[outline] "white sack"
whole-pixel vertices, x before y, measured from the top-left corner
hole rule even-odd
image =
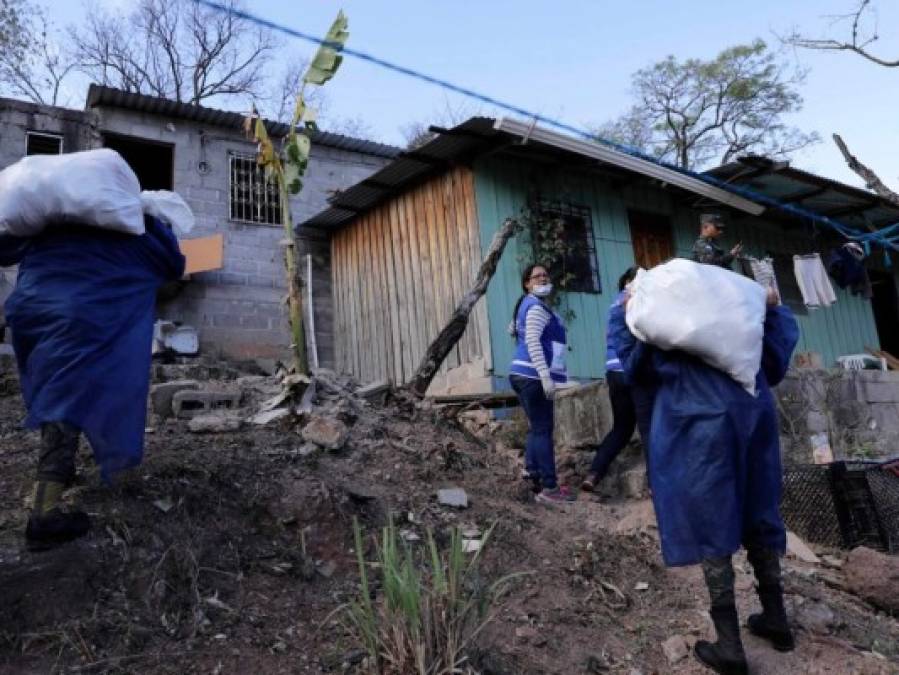
[[[140,196],[144,213],[152,216],[170,225],[178,236],[188,235],[195,225],[195,218],[190,208],[179,194],[165,190],[157,191],[142,191]]]
[[[751,394],[755,395],[755,378],[760,368],[766,304],[766,290],[755,281],[717,266],[702,264],[683,259],[674,259],[649,271],[641,270],[630,286],[630,299],[627,306],[626,321],[629,328],[639,339],[664,350],[679,349],[695,355],[708,364],[728,374]]]
[[[0,172],[0,232],[25,237],[39,235],[48,225],[68,222],[138,235],[145,232],[140,197],[140,187],[137,177],[122,157],[111,149],[104,148],[58,155],[37,155],[24,158]]]

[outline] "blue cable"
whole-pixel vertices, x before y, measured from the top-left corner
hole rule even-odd
[[[572,134],[691,177],[754,201],[791,214],[799,218],[826,225],[848,239],[855,239],[869,246],[872,241],[886,248],[895,248],[898,237],[887,237],[882,233],[899,230],[899,222],[877,232],[865,232],[844,224],[805,208],[783,203],[769,196],[746,187],[729,183],[714,176],[694,171],[660,160],[637,149],[600,137],[568,124],[527,110],[475,91],[380,58],[276,23],[242,10],[234,8],[213,0],[193,0],[198,3],[218,11],[230,14],[260,26],[321,46],[328,46],[339,52],[374,64],[388,70],[429,83],[523,117]]]

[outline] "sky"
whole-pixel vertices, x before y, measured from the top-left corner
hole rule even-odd
[[[632,105],[631,74],[669,55],[709,59],[725,48],[759,37],[780,48],[778,37],[797,27],[810,34],[840,36],[847,31],[834,24],[833,16],[847,13],[858,0],[754,0],[750,3],[716,0],[452,0],[244,0],[248,11],[304,32],[323,35],[341,7],[349,17],[351,47],[452,82],[576,126],[591,127],[624,113]],[[899,188],[899,68],[884,68],[853,54],[789,49],[782,56],[810,70],[800,91],[805,100],[803,111],[788,118],[795,127],[820,133],[823,142],[796,155],[792,164],[861,187],[863,182],[847,168],[830,135],[838,131],[854,153],[894,188]],[[459,114],[495,114],[494,109],[348,56],[335,78],[326,85],[326,119],[362,119],[377,141],[403,145],[402,129],[413,122],[446,124],[446,110]],[[875,51],[899,59],[899,0],[875,0],[879,6],[878,25],[882,33]],[[77,24],[85,10],[78,0],[50,1],[53,18],[60,25]],[[286,37],[278,59],[310,57],[315,47]],[[129,7],[129,0],[93,0],[110,6]],[[83,87],[74,104],[83,105]]]

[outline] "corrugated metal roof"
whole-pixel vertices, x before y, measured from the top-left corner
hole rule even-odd
[[[741,158],[736,162],[719,167],[708,172],[720,179],[745,186],[786,203],[795,205],[859,228],[879,228],[899,222],[899,208],[874,193],[792,167],[786,162],[779,162],[764,157],[748,156]]]
[[[405,190],[429,176],[445,170],[453,164],[467,161],[492,150],[517,148],[517,152],[572,164],[577,163],[655,177],[662,173],[662,177],[682,189],[707,196],[745,211],[760,213],[765,208],[746,199],[709,185],[700,180],[686,177],[669,169],[638,160],[611,149],[597,150],[598,146],[537,127],[506,121],[476,116],[451,129],[432,128],[436,136],[418,149],[401,154],[392,162],[367,179],[343,191],[329,200],[331,207],[304,222],[301,226],[324,228],[338,228],[397,193]]]
[[[242,130],[245,115],[241,113],[210,108],[131,92],[95,84],[90,84],[85,108],[107,107],[124,109],[191,121],[238,130]],[[319,130],[312,135],[313,144],[354,152],[392,159],[401,152],[401,148],[376,142]],[[288,124],[267,122],[267,127],[271,135],[278,137],[286,135],[289,129]]]

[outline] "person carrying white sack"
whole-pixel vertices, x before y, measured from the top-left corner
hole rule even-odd
[[[779,304],[776,292],[719,268],[678,259],[637,277],[623,315],[611,316],[609,328],[626,378],[630,383],[657,387],[651,424],[649,473],[664,562],[669,566],[701,564],[710,599],[710,612],[717,636],[716,642],[698,641],[694,649],[696,659],[715,672],[736,675],[748,674],[735,601],[732,555],[743,545],[756,575],[762,612],[748,617],[748,629],[780,651],[793,650],[794,640],[784,608],[780,558],[785,552],[786,534],[780,511],[782,473],[776,408],[770,388],[783,380],[798,338],[798,326],[789,309]],[[726,362],[727,346],[752,352]],[[751,383],[745,381],[745,371],[756,364]],[[742,302],[715,305],[724,297],[732,303],[743,294]],[[646,297],[650,287],[655,297]]]

